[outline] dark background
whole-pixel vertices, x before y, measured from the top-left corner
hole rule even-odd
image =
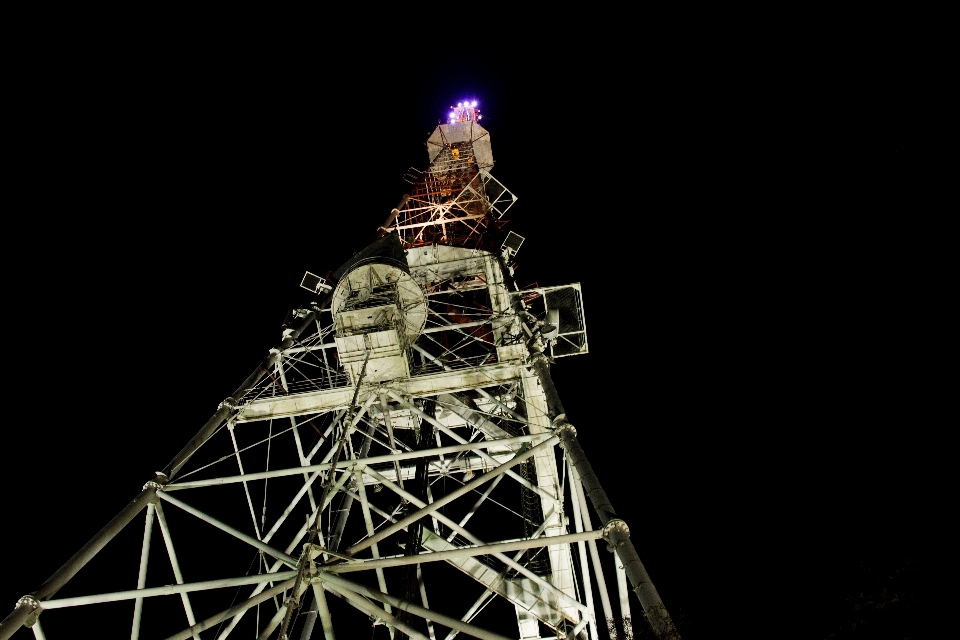
[[[427,165],[423,142],[452,101],[476,97],[491,135],[498,179],[519,197],[508,228],[528,238],[517,258],[519,284],[582,283],[591,353],[557,362],[553,375],[583,443],[685,637],[941,637],[957,590],[942,583],[956,568],[956,529],[948,517],[952,485],[945,355],[948,239],[918,200],[916,153],[906,105],[917,88],[902,33],[865,26],[833,34],[691,28],[684,22],[631,25],[589,16],[552,21],[486,21],[484,30],[424,28],[410,32],[290,34],[272,27],[174,29],[158,37],[133,27],[108,37],[38,32],[13,65],[10,132],[16,140],[5,221],[7,388],[0,532],[9,556],[0,570],[3,607],[35,588],[141,489],[278,341],[286,311],[310,299],[297,285],[305,269],[324,275],[365,245],[405,191],[404,170]]]

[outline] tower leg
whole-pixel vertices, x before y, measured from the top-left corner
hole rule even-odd
[[[147,506],[138,580],[137,589],[144,589],[146,584],[149,556],[151,545],[155,507],[152,503]],[[138,640],[140,631],[140,626],[143,604],[143,598],[136,598],[131,635],[131,640]]]
[[[53,574],[31,597],[35,603],[52,597],[61,588],[134,518],[148,504],[155,500],[157,484],[152,481],[147,484],[136,498],[132,501],[83,547]],[[24,601],[18,605],[0,624],[0,640],[9,640],[13,633],[23,625],[28,623],[37,610]]]
[[[661,640],[679,640],[680,637],[629,536],[629,529],[618,516],[576,437],[576,428],[568,421],[550,372],[548,359],[542,350],[542,344],[538,340],[531,345],[530,363],[539,378],[547,400],[549,415],[571,466],[576,470],[587,496],[600,518],[604,533],[604,538],[620,560],[656,636]]]
[[[620,604],[620,611],[625,640],[633,640],[633,629],[630,611],[629,595],[629,591],[625,572],[619,562],[615,561],[615,566]]]
[[[317,603],[325,640],[335,640],[335,633],[333,627],[331,614],[327,604],[326,597],[323,586],[318,584],[314,583],[313,588],[314,595]]]
[[[596,541],[591,540],[586,543],[589,549],[598,585],[598,589],[610,640],[618,640],[615,620],[597,547]],[[575,511],[579,508],[584,524],[584,530],[593,530],[593,526],[583,490],[582,484],[571,466],[571,494],[578,496],[574,506]]]

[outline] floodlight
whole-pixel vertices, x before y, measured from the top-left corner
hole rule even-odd
[[[325,279],[309,272],[305,272],[305,274],[300,285],[303,288],[314,293],[320,292],[321,290],[328,291],[332,289],[332,287],[326,283]]]
[[[559,309],[549,309],[546,314],[546,318],[541,331],[541,335],[546,339],[555,339],[559,332],[559,326],[560,320]]]
[[[511,257],[517,253],[525,238],[511,231],[508,234],[501,247],[501,251],[506,251]]]

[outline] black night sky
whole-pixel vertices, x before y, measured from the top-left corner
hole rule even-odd
[[[551,26],[492,21],[487,35],[446,33],[335,40],[334,34],[210,37],[204,30],[144,41],[140,34],[49,43],[14,80],[23,116],[14,125],[23,145],[6,209],[7,415],[3,439],[0,610],[35,588],[139,491],[276,344],[287,311],[311,299],[298,285],[305,269],[324,275],[366,244],[405,191],[404,171],[428,164],[423,142],[452,101],[477,98],[492,138],[496,177],[519,197],[508,228],[526,237],[516,274],[520,285],[582,283],[591,353],[559,361],[552,369],[568,413],[684,638],[941,638],[957,591],[941,585],[957,568],[954,464],[944,409],[949,367],[941,362],[951,288],[941,288],[949,241],[908,205],[913,159],[899,104],[912,86],[896,34],[876,32],[804,38],[666,27],[628,28],[573,18]],[[126,613],[115,635],[108,619],[92,638],[129,634]],[[135,587],[137,552],[122,569]]]

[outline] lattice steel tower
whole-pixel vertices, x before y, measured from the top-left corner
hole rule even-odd
[[[368,638],[451,639],[458,634],[487,639],[509,637],[481,627],[483,609],[498,597],[512,605],[516,625],[510,638],[631,638],[629,591],[634,591],[657,638],[680,638],[630,540],[628,527],[614,512],[562,406],[550,374],[551,361],[588,351],[581,287],[577,284],[518,290],[511,263],[524,238],[503,230],[505,215],[517,199],[492,175],[493,150],[475,103],[460,103],[428,138],[429,168],[407,172],[412,188],[378,230],[376,239],[325,280],[308,273],[301,284],[316,294],[316,302],[293,313],[283,328],[282,340],[171,461],[118,516],[35,592],[22,598],[0,628],[0,640],[26,626],[43,639],[42,623],[50,616],[69,616],[72,608],[126,600],[132,617],[107,618],[102,626],[129,629],[131,638]],[[137,585],[120,580],[110,593],[57,597],[59,590],[126,526],[142,531]],[[156,635],[151,613],[180,621],[181,633]],[[150,568],[161,562],[174,576],[174,584],[149,585]],[[215,576],[201,548],[218,550]],[[177,606],[151,609],[154,598]],[[616,557],[597,549],[598,540]]]

